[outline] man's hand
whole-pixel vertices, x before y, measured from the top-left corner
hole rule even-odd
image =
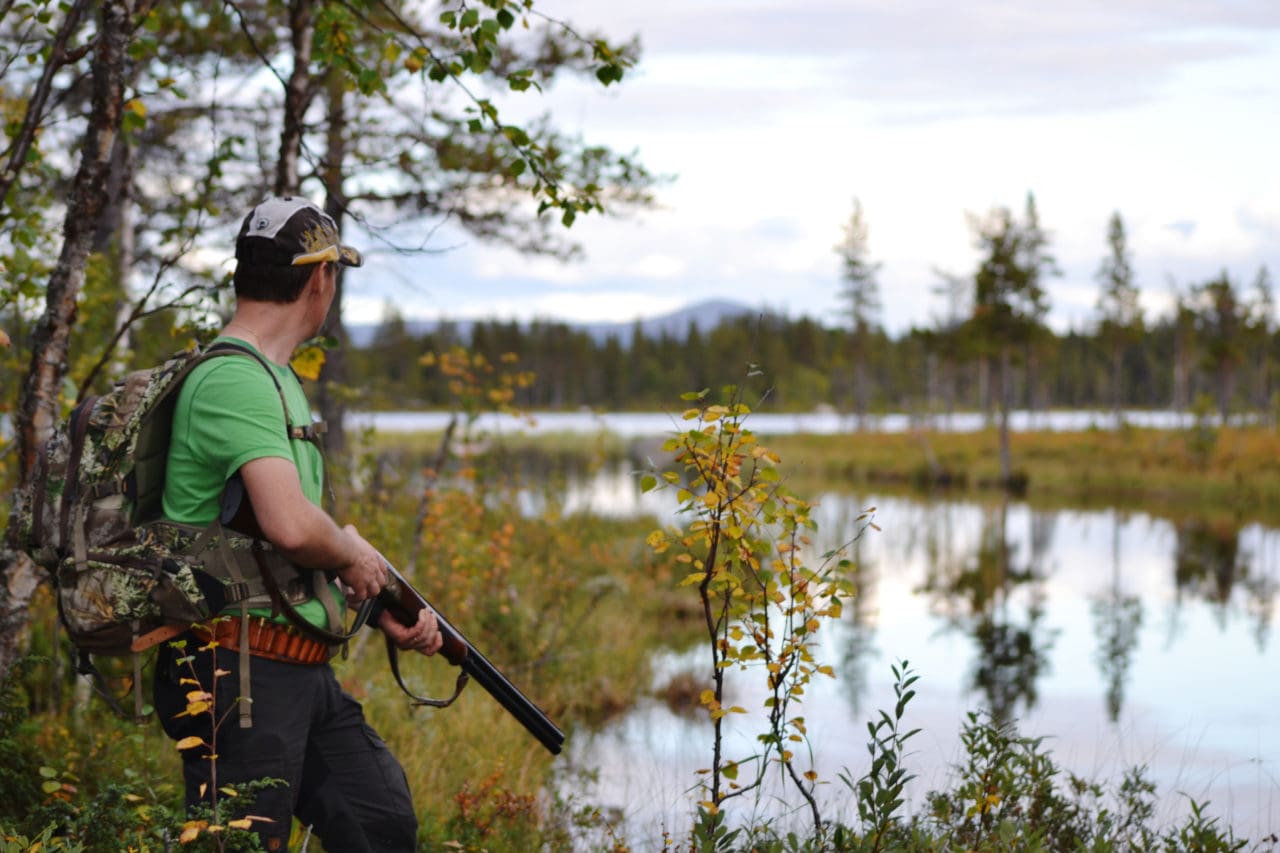
[[[361,536],[353,525],[348,524],[343,529],[346,534],[354,540],[356,545],[352,561],[337,571],[338,576],[349,591],[352,601],[357,602],[376,597],[387,583],[388,575],[384,562],[377,550]]]
[[[443,641],[435,615],[428,607],[419,611],[417,623],[411,627],[404,626],[388,611],[383,611],[379,620],[379,626],[400,650],[413,650],[430,656],[440,649]]]

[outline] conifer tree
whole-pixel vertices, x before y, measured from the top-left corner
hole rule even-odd
[[[1115,211],[1109,221],[1107,235],[1109,254],[1103,259],[1096,276],[1101,288],[1097,303],[1099,319],[1097,334],[1100,343],[1110,355],[1110,394],[1113,411],[1118,419],[1124,397],[1123,378],[1124,359],[1127,349],[1141,337],[1143,329],[1143,314],[1139,299],[1140,293],[1134,282],[1133,268],[1124,225],[1120,213]]]
[[[869,258],[868,226],[865,220],[861,202],[855,197],[851,214],[843,229],[843,239],[834,247],[842,263],[840,296],[843,304],[843,312],[849,323],[849,353],[853,374],[853,388],[854,406],[860,428],[864,425],[869,395],[867,379],[871,340],[877,328],[881,306],[877,276],[881,264],[871,262]]]

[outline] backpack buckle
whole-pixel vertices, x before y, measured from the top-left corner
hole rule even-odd
[[[117,477],[111,480],[96,483],[88,490],[93,502],[101,499],[124,493],[125,489],[124,483]]]

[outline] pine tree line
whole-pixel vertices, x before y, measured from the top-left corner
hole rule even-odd
[[[681,392],[736,383],[769,393],[766,409],[804,411],[827,406],[846,412],[858,411],[860,394],[868,412],[994,411],[998,406],[996,371],[966,323],[946,329],[916,328],[895,337],[875,328],[855,345],[849,328],[833,328],[812,318],[765,315],[734,318],[708,329],[692,321],[683,334],[647,334],[638,323],[628,334],[596,339],[588,331],[558,322],[477,322],[466,333],[447,324],[421,336],[411,333],[402,319],[385,320],[369,345],[349,352],[353,386],[364,396],[358,404],[378,408],[429,408],[448,405],[447,377],[421,357],[461,344],[497,364],[505,353],[517,354],[520,369],[534,372],[537,381],[516,391],[515,405],[530,409],[654,410],[678,406]],[[1117,342],[1107,327],[1058,334],[1043,326],[1011,353],[1010,400],[1013,408],[1190,408],[1198,398],[1230,412],[1268,412],[1272,408],[1280,346],[1273,322],[1225,274],[1188,292],[1174,315],[1145,325],[1140,333]]]

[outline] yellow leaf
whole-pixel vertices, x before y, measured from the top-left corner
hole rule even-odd
[[[715,701],[715,692],[711,689],[704,689],[700,695],[700,702],[705,705],[712,705]]]
[[[730,713],[737,713],[744,714],[748,713],[746,709],[740,706],[732,706],[729,710]]]
[[[320,346],[311,345],[303,347],[295,354],[290,363],[295,373],[304,379],[313,381],[318,379],[325,362],[325,352]]]
[[[678,585],[678,586],[682,587],[701,583],[706,576],[706,572],[695,572],[686,576]]]
[[[179,750],[188,749],[204,745],[203,739],[197,736],[191,736],[180,739],[175,746]]]
[[[179,838],[180,843],[186,844],[195,840],[200,834],[203,829],[209,825],[206,821],[189,821],[183,825],[182,831]]]
[[[124,106],[125,109],[141,118],[145,118],[147,110],[143,102],[135,98],[128,101]]]

